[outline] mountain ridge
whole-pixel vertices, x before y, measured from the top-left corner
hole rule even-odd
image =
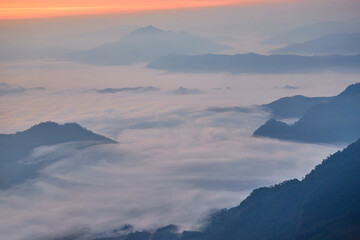
[[[254,132],[253,136],[260,137],[267,137],[293,141],[323,143],[348,143],[353,141],[360,137],[360,82],[349,86],[340,94],[327,100],[327,102],[316,104],[309,107],[298,121],[291,125],[272,119],[268,120],[265,124],[261,126]]]
[[[43,146],[47,146],[72,142],[77,142],[90,141],[95,143],[93,144],[107,144],[116,143],[116,141],[94,133],[76,123],[67,123],[62,125],[55,122],[48,121],[37,124],[24,131],[19,131],[13,134],[0,134],[0,188],[7,188],[15,184],[21,183],[36,176],[38,170],[47,163],[33,164],[25,164],[21,162],[28,157],[35,148]]]
[[[339,33],[335,34],[327,35],[308,41],[302,43],[290,44],[284,47],[272,50],[270,53],[275,54],[305,54],[320,55],[343,54],[360,54],[360,33]]]
[[[191,35],[184,32],[180,32],[166,31],[148,24],[148,26],[134,30],[117,41],[100,45],[100,46],[83,51],[78,51],[68,55],[66,59],[87,64],[104,65],[129,65],[140,62],[149,62],[166,55],[171,54],[200,54],[225,50],[231,47],[219,44],[218,44],[197,35]]]

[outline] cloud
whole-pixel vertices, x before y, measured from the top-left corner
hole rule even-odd
[[[22,77],[37,79],[37,84],[52,90],[30,94],[21,94],[16,97],[6,96],[0,103],[2,112],[0,123],[1,133],[11,133],[22,130],[42,121],[55,120],[61,123],[77,122],[89,129],[117,140],[119,144],[82,147],[74,145],[43,146],[36,149],[27,160],[31,162],[44,161],[50,163],[37,178],[22,185],[0,192],[0,238],[16,240],[31,239],[48,239],[52,237],[80,233],[84,238],[116,229],[126,224],[134,225],[134,230],[150,229],[172,223],[188,230],[197,228],[213,209],[236,206],[254,188],[280,182],[295,177],[300,178],[329,154],[334,152],[340,147],[282,142],[277,140],[251,138],[253,131],[267,120],[267,114],[256,108],[247,111],[248,106],[270,102],[288,95],[288,90],[273,88],[296,82],[301,88],[299,94],[311,96],[334,95],[351,83],[358,81],[358,75],[323,74],[315,75],[259,75],[201,74],[197,75],[165,74],[135,66],[127,67],[107,67],[70,65],[66,63],[44,63],[44,67],[35,70],[4,68],[7,77],[14,77],[8,80],[23,86]],[[99,94],[94,91],[82,91],[86,89],[101,89],[105,86],[148,86],[149,82],[156,88],[163,89],[165,94]],[[179,86],[185,86],[190,89],[204,89],[207,94],[177,95],[168,93]],[[214,90],[218,86],[231,86],[232,90],[224,91]],[[126,76],[119,81],[118,76]]]
[[[263,120],[263,116],[256,112],[248,113],[234,111],[224,112],[211,112],[205,109],[204,111],[183,110],[175,112],[171,111],[159,116],[158,124],[140,127],[129,126],[122,130],[118,138],[119,144],[90,146],[84,147],[65,144],[37,148],[31,155],[33,162],[50,155],[52,163],[41,171],[41,175],[35,180],[1,193],[0,197],[3,220],[0,220],[0,237],[5,236],[11,239],[19,239],[30,236],[34,239],[49,239],[50,237],[68,235],[85,237],[94,236],[98,233],[110,231],[126,224],[134,225],[135,229],[149,229],[172,223],[179,225],[183,229],[196,229],[211,210],[236,205],[254,188],[275,183],[288,178],[301,177],[337,147],[282,142],[274,140],[251,138],[250,130]],[[165,123],[169,121],[171,115],[173,120],[178,115],[179,123],[176,127],[162,128]],[[119,126],[111,125],[115,129]]]
[[[136,87],[118,88],[108,88],[96,90],[96,92],[104,94],[110,93],[127,92],[141,93],[146,92],[150,92],[159,90],[160,89],[150,86],[146,87]]]

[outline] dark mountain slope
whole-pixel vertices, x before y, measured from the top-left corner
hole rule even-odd
[[[98,135],[86,129],[75,123],[69,123],[62,125],[60,125],[54,122],[45,122],[34,126],[27,130],[22,132],[18,132],[14,134],[0,134],[0,188],[7,187],[13,184],[18,183],[35,176],[37,170],[40,166],[37,164],[24,164],[19,162],[30,155],[33,150],[37,147],[78,141],[90,141],[98,143],[115,143],[115,141],[100,135]]]
[[[302,240],[360,240],[360,140],[357,140],[342,151],[331,155],[313,170],[301,181],[295,179],[286,181],[277,185],[269,187],[263,187],[255,190],[243,201],[237,207],[222,210],[212,216],[209,224],[201,231],[185,231],[178,235],[176,226],[170,225],[153,232],[143,231],[115,237],[97,238],[99,240],[161,240],[170,240],[174,239],[185,240]]]
[[[270,120],[254,132],[254,136],[261,136],[289,140],[307,142],[338,143],[349,143],[356,140],[360,137],[360,83],[351,85],[343,92],[337,96],[332,98],[329,102],[315,105],[308,109],[300,119],[292,125],[288,125],[285,123],[273,120]]]
[[[358,140],[342,151],[334,154],[325,160],[301,181],[295,180],[288,180],[276,186],[257,189],[237,207],[222,211],[215,216],[200,238],[191,239],[222,240],[298,240],[302,239],[313,240],[327,240],[344,239],[351,240],[360,239],[360,141]]]

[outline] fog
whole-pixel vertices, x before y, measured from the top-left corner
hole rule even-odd
[[[64,60],[63,56],[74,51],[85,50],[116,41],[135,29],[151,24],[162,29],[198,35],[214,42],[233,47],[221,53],[240,53],[255,52],[265,54],[281,45],[265,45],[260,42],[274,35],[289,31],[300,26],[325,21],[358,22],[359,2],[354,0],[338,1],[318,0],[230,7],[206,8],[116,15],[83,16],[63,18],[22,20],[0,20],[0,79],[0,133],[12,133],[25,130],[35,124],[49,120],[61,123],[76,122],[94,132],[116,140],[118,144],[94,145],[75,142],[36,148],[26,160],[27,164],[40,161],[49,161],[34,180],[0,191],[0,238],[17,240],[28,239],[51,239],[72,234],[80,239],[87,239],[130,223],[137,230],[150,229],[169,224],[179,225],[180,229],[192,230],[201,228],[212,211],[236,206],[255,188],[275,184],[287,179],[301,178],[328,156],[345,146],[297,143],[252,137],[253,131],[266,122],[271,116],[256,106],[287,96],[302,95],[312,97],[337,95],[349,85],[359,81],[359,74],[326,71],[319,73],[269,75],[263,74],[200,73],[196,74],[169,73],[147,68],[144,62],[123,66],[108,66],[88,65]],[[283,119],[291,123],[295,119]]]
[[[83,149],[71,144],[37,148],[27,161],[49,161],[54,162],[40,172],[38,178],[0,193],[1,235],[12,239],[35,238],[66,235],[70,232],[85,231],[87,236],[117,228],[125,224],[132,224],[137,229],[148,229],[171,223],[177,224],[183,229],[198,229],[212,210],[238,205],[254,188],[271,185],[290,178],[301,178],[323,159],[343,146],[302,144],[250,137],[254,130],[268,119],[268,114],[257,109],[255,105],[270,102],[280,97],[301,94],[309,96],[335,96],[348,85],[357,81],[359,75],[326,73],[320,74],[264,75],[200,74],[166,74],[160,71],[145,69],[142,65],[113,67],[84,65],[65,62],[43,61],[39,62],[24,62],[2,65],[2,75],[6,80],[24,88],[41,86],[47,89],[1,96],[1,132],[10,133],[26,129],[36,123],[49,120],[61,122],[77,122],[91,130],[117,140],[119,144],[94,146]],[[157,91],[119,91],[101,95],[93,89],[138,89],[152,85]],[[296,89],[287,87],[287,85],[297,85]]]

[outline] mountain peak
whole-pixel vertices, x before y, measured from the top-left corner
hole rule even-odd
[[[143,35],[160,34],[165,32],[165,31],[161,29],[155,27],[151,25],[148,25],[148,26],[140,28],[139,28],[135,30],[129,34],[130,36],[139,35]]]
[[[42,122],[33,126],[29,129],[25,131],[21,132],[17,132],[15,135],[19,136],[23,136],[25,134],[29,136],[34,139],[41,139],[46,138],[48,142],[52,144],[56,144],[71,141],[102,141],[105,143],[116,143],[113,140],[101,135],[96,134],[76,123],[70,123],[60,124],[50,121]]]

